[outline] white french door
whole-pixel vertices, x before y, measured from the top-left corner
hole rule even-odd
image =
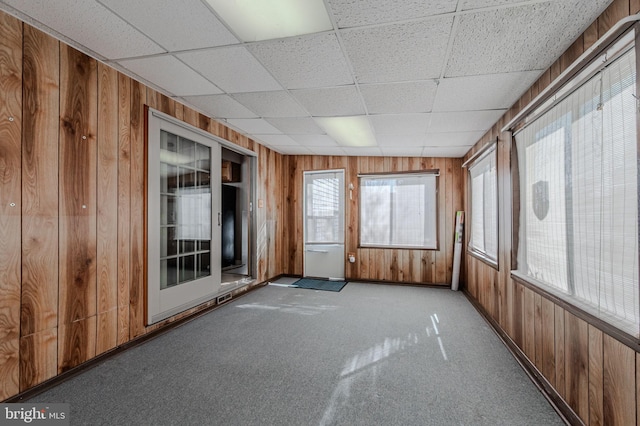
[[[345,275],[345,254],[344,241],[345,203],[344,170],[327,170],[323,171],[304,172],[304,272],[304,276],[343,279]]]
[[[148,257],[147,320],[149,324],[156,322],[197,305],[214,297],[219,290],[221,278],[220,231],[220,187],[221,149],[219,143],[189,129],[167,121],[150,110],[149,117],[148,179],[148,240]]]

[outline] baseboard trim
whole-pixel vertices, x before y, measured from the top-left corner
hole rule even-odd
[[[478,312],[491,327],[503,343],[511,353],[530,379],[536,386],[567,425],[584,426],[584,422],[580,418],[528,358],[525,354],[495,320],[465,288],[462,292]]]

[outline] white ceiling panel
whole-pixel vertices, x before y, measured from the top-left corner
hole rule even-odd
[[[383,156],[381,149],[378,147],[342,147],[342,151],[344,151],[346,155],[351,156]]]
[[[262,117],[308,117],[308,113],[285,91],[280,91],[260,92],[232,94],[233,98],[257,114]]]
[[[8,5],[25,14],[58,33],[76,42],[107,59],[121,58],[162,53],[164,49],[143,34],[101,5],[93,1],[62,1],[40,0],[2,0]]]
[[[459,26],[445,74],[448,77],[521,71],[541,70],[549,67],[575,39],[593,19],[593,8],[603,10],[610,0],[564,0],[530,4],[461,15]]]
[[[201,0],[175,0],[163,2],[159,4],[157,0],[101,0],[99,1],[169,51],[186,50],[207,47],[235,44],[239,42],[235,36],[225,27]],[[190,23],[185,27],[184,22]]]
[[[291,93],[309,113],[310,115],[319,117],[332,116],[344,116],[363,115],[365,112],[361,97],[358,92],[355,86],[344,86],[333,88],[309,89],[292,90]]]
[[[176,96],[185,96],[211,94],[217,94],[221,93],[220,89],[173,56],[167,55],[154,57],[119,61],[120,65],[147,80],[153,82]]]
[[[407,157],[418,157],[422,155],[423,149],[422,147],[403,147],[387,146],[383,146],[379,148],[384,156]]]
[[[268,146],[299,146],[299,144],[290,137],[286,135],[280,134],[252,134],[252,138],[265,142]]]
[[[268,118],[267,121],[286,134],[298,135],[303,134],[320,135],[324,133],[324,132],[316,123],[312,118],[306,117],[288,117],[284,118]]]
[[[365,102],[366,108],[369,114],[388,114],[429,112],[432,108],[436,93],[437,85],[434,80],[428,80],[417,82],[375,84],[364,84],[359,86],[360,91]]]
[[[439,77],[445,58],[449,36],[453,22],[453,17],[447,17],[380,26],[345,30],[341,30],[341,35],[348,55],[359,83],[371,83],[422,80]]]
[[[302,145],[319,147],[320,146],[328,147],[333,146],[337,147],[338,145],[336,141],[328,135],[324,134],[325,135],[292,135],[292,138]]]
[[[227,47],[187,53],[176,55],[182,60],[204,76],[218,85],[223,90],[228,93],[282,90],[281,86],[253,56],[242,46]]]
[[[442,157],[459,158],[463,157],[469,151],[470,147],[468,146],[454,146],[450,147],[425,147],[422,152],[422,157]]]
[[[284,87],[290,89],[300,88],[327,87],[354,83],[348,65],[334,33],[325,33],[307,36],[249,44],[247,47]]]
[[[327,2],[339,28],[353,27],[358,26],[384,23],[401,20],[413,19],[446,13],[455,11],[458,0],[407,0],[400,2],[396,0],[367,0],[363,1],[351,0],[328,0]]]
[[[224,94],[218,95],[196,96],[182,97],[189,104],[190,104],[215,118],[258,118],[254,113],[229,96]]]
[[[345,154],[344,150],[340,147],[322,147],[310,146],[308,147],[307,147],[310,152],[315,155],[334,155],[341,156],[345,155]]]
[[[428,144],[428,139],[426,134],[400,135],[395,135],[383,134],[378,136],[377,134],[376,139],[380,147],[388,147],[392,146],[395,147],[422,147]]]
[[[443,147],[452,146],[467,146],[469,147],[476,143],[486,132],[484,131],[473,131],[469,132],[458,132],[436,133],[427,133],[425,146]]]
[[[398,135],[402,134],[406,135],[417,134],[425,134],[430,124],[431,114],[427,113],[422,114],[396,114],[374,115],[370,116],[370,121],[374,128],[376,134],[383,135]]]
[[[226,121],[232,126],[242,130],[243,131],[248,134],[281,134],[283,133],[274,127],[266,121],[262,119],[230,119]]]
[[[472,131],[486,131],[508,110],[491,110],[477,111],[455,112],[448,112],[432,113],[431,123],[428,130],[431,133],[459,132]]]
[[[284,155],[314,155],[308,147],[300,146],[271,146],[271,148],[280,153]]]
[[[468,10],[507,5],[512,5],[522,3],[527,0],[460,0],[460,10],[464,11]]]
[[[510,108],[531,85],[537,80],[541,73],[540,71],[521,72],[448,78],[441,79],[438,86],[433,107],[433,112],[454,111],[463,111]]]

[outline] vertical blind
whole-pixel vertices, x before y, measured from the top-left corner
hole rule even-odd
[[[518,258],[518,273],[627,333],[639,337],[638,257],[638,204],[637,187],[638,173],[636,119],[636,68],[635,49],[631,48],[516,135],[520,177],[520,228]]]
[[[472,251],[480,254],[493,262],[497,262],[498,238],[497,187],[496,154],[496,150],[492,149],[473,163],[469,168],[471,183],[471,230],[469,246]]]
[[[420,248],[433,249],[437,248],[436,211],[436,174],[431,173],[423,174],[387,175],[360,176],[360,245],[366,247],[389,247]]]

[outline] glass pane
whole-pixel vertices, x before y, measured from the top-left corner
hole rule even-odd
[[[180,257],[180,268],[179,272],[180,278],[180,283],[193,280],[195,277],[195,266],[196,256],[192,255]]]
[[[161,150],[172,152],[177,152],[178,147],[177,140],[177,136],[173,134],[169,133],[165,131],[161,131]]]
[[[196,175],[194,170],[188,168],[180,167],[178,168],[179,178],[179,187],[181,188],[194,187],[196,184]]]
[[[175,227],[169,227],[165,228],[161,228],[161,240],[160,244],[162,245],[161,249],[161,256],[165,257],[174,256],[178,254],[177,250],[178,248],[178,241],[175,234],[176,230]],[[162,253],[165,253],[164,256]]]
[[[160,260],[160,267],[161,271],[160,276],[160,285],[161,289],[173,286],[177,284],[177,258],[171,258],[173,259]]]
[[[193,253],[196,249],[196,245],[194,240],[181,240],[180,243],[180,254],[189,253]]]
[[[165,163],[160,163],[160,193],[175,193],[177,188],[177,167],[173,165]]]
[[[183,138],[179,138],[179,160],[181,164],[191,167],[195,167],[196,161],[195,145],[196,145],[193,141]]]
[[[202,251],[210,251],[210,240],[203,240],[199,241],[199,250]]]
[[[200,144],[196,144],[196,152],[197,160],[196,167],[203,170],[211,170],[211,160],[210,148]]]
[[[162,195],[160,200],[161,210],[161,225],[172,225],[176,223],[176,218],[177,214],[176,207],[176,197],[168,195]]]
[[[203,253],[198,255],[198,260],[197,277],[202,277],[210,275],[210,263],[211,253]]]

